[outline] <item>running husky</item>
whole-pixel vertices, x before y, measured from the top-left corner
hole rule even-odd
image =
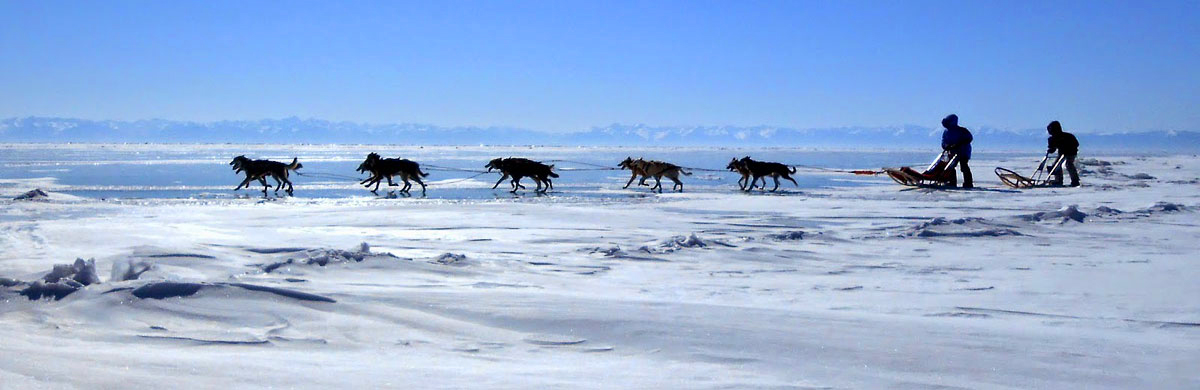
[[[740,174],[740,178],[738,182],[740,190],[745,191],[751,174],[744,164],[735,157],[731,159],[731,161],[726,168],[730,171]]]
[[[679,179],[679,174],[690,175],[693,173],[685,171],[680,166],[665,162],[653,160],[648,161],[641,158],[634,160],[630,157],[628,157],[618,165],[630,170],[634,173],[624,188],[627,188],[634,178],[641,174],[642,178],[638,185],[645,185],[644,182],[648,176],[653,176],[656,181],[655,185],[651,187],[651,191],[657,190],[662,193],[661,178],[665,176],[674,182],[673,190],[683,191],[683,184]]]
[[[285,191],[289,196],[293,196],[293,187],[292,183],[289,179],[290,172],[303,168],[302,164],[298,162],[298,158],[294,158],[290,164],[267,160],[251,160],[243,155],[234,158],[229,164],[232,166],[235,173],[245,172],[247,178],[235,188],[235,192],[243,187],[248,188],[251,181],[257,180],[264,186],[263,193],[265,198],[267,195],[267,190],[270,186],[266,182],[265,177],[269,175],[276,181],[277,185],[274,191],[276,194],[285,184],[287,187]]]
[[[750,174],[751,178],[750,185],[745,191],[753,190],[757,181],[761,178],[763,182],[761,189],[765,191],[765,178],[769,176],[774,180],[775,186],[771,191],[773,192],[777,190],[779,186],[779,178],[782,177],[792,182],[798,187],[798,183],[788,175],[796,173],[795,168],[776,162],[763,162],[753,160],[747,156],[738,161]]]
[[[382,180],[386,178],[390,186],[398,186],[393,181],[393,176],[399,176],[405,185],[398,191],[408,193],[412,186],[409,180],[412,179],[422,186],[422,195],[426,195],[426,186],[420,178],[429,176],[421,171],[418,163],[407,159],[389,158],[385,159],[373,152],[368,154],[364,162],[356,170],[361,173],[370,172],[371,176],[359,183],[369,188],[373,183],[376,187],[370,191],[376,194]]]
[[[641,176],[641,178],[638,183],[641,186],[649,185],[644,182],[650,175],[643,170],[641,164],[636,163],[644,160],[641,158],[634,160],[630,157],[628,157],[617,165],[620,168],[631,170],[631,176],[626,185],[621,188],[626,189],[632,184],[633,180]]]
[[[519,189],[526,188],[518,182],[524,177],[529,177],[533,179],[537,185],[535,192],[544,193],[553,188],[551,178],[557,178],[560,176],[553,172],[554,165],[549,165],[523,158],[510,158],[497,158],[490,161],[485,167],[490,172],[494,169],[501,172],[502,176],[493,187],[493,189],[497,188],[501,182],[510,177],[512,178],[511,182],[512,188],[511,192],[515,193]],[[545,184],[544,190],[543,183]]]

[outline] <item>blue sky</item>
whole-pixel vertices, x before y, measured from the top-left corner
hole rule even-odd
[[[916,124],[934,127],[945,113],[957,112],[967,127],[1038,128],[1055,118],[1074,131],[1200,130],[1200,2],[1010,1],[866,1],[682,1],[545,1],[495,2],[450,0],[424,2],[184,1],[0,1],[0,117],[35,115],[124,120],[154,118],[204,121],[295,116],[377,123],[411,122],[450,126],[507,126],[556,131],[582,130],[615,122],[657,125],[765,125],[806,128]]]

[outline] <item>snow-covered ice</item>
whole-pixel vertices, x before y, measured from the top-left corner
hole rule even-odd
[[[906,189],[877,178],[842,186],[812,186],[772,196],[732,191],[736,177],[717,173],[721,181],[691,192],[649,195],[643,190],[619,190],[625,178],[615,178],[596,192],[639,196],[536,196],[448,199],[351,197],[259,199],[160,198],[103,200],[54,192],[56,181],[42,177],[0,178],[0,335],[0,388],[158,388],[164,386],[215,388],[689,388],[1200,389],[1200,190],[1200,160],[1194,156],[1112,157],[1081,160],[1084,188],[1002,189],[986,166],[1031,167],[1038,157],[1017,155],[974,160],[978,191]],[[96,259],[90,275],[99,279],[60,299],[31,300],[18,293],[62,263],[74,268],[76,259]],[[35,201],[12,199],[36,187],[49,193]],[[494,176],[483,176],[478,184],[489,187]]]

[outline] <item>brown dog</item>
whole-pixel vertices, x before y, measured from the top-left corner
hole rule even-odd
[[[655,160],[648,161],[641,158],[634,160],[628,157],[619,166],[631,170],[633,174],[629,181],[624,188],[627,188],[634,178],[640,175],[642,178],[638,185],[645,185],[644,182],[647,177],[654,177],[656,181],[655,185],[651,187],[651,191],[657,190],[662,193],[661,178],[666,177],[674,182],[673,190],[683,191],[683,184],[679,178],[680,174],[687,175],[691,175],[692,173],[685,171],[680,167],[674,164]]]

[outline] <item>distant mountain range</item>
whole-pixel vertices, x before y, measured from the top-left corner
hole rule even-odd
[[[320,144],[324,143],[432,145],[548,145],[589,146],[718,146],[722,147],[761,146],[864,149],[928,148],[937,147],[941,129],[912,125],[889,127],[856,127],[817,129],[797,129],[767,126],[719,126],[665,127],[615,124],[579,132],[548,132],[506,127],[445,127],[417,124],[370,124],[294,118],[236,121],[196,122],[164,120],[100,121],[66,118],[26,117],[0,120],[0,142],[161,143],[255,143]],[[1076,133],[1085,150],[1168,152],[1200,152],[1200,132],[1157,132],[1091,134]],[[973,129],[975,149],[1008,150],[1036,150],[1045,146],[1045,132],[1040,129],[1017,131],[984,128]]]

